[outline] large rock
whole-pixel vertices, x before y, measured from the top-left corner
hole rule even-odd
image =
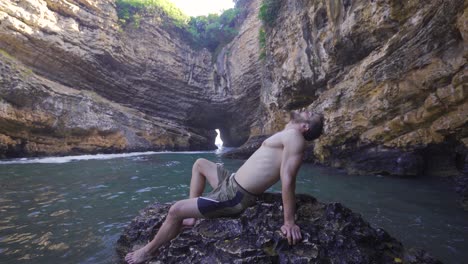
[[[296,195],[297,211],[297,223],[301,228],[303,241],[295,246],[289,246],[286,239],[282,236],[279,230],[283,222],[281,195],[266,193],[260,197],[255,206],[249,208],[238,217],[201,220],[192,228],[184,230],[180,235],[161,248],[161,254],[147,263],[393,263],[441,263],[422,250],[406,250],[401,243],[390,236],[383,229],[374,229],[357,214],[338,203],[325,204],[308,195]],[[145,244],[152,239],[164,220],[170,205],[156,203],[144,209],[130,224],[117,243],[117,251],[122,261],[126,253]]]

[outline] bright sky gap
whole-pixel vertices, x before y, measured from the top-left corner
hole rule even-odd
[[[169,0],[172,2],[178,7],[186,14],[190,16],[196,16],[207,15],[213,13],[219,14],[223,11],[234,7],[234,3],[233,0]]]
[[[223,142],[220,137],[220,131],[219,129],[215,129],[215,130],[217,134],[215,141],[215,145],[219,147],[217,148],[222,148],[223,144]]]

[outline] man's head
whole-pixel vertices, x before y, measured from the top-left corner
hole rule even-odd
[[[292,111],[291,114],[291,119],[287,126],[293,126],[300,130],[307,141],[311,141],[317,138],[322,134],[323,124],[323,116],[319,114],[316,114],[310,111]]]

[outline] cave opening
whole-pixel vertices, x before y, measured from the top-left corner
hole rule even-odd
[[[215,129],[215,130],[217,134],[216,138],[215,139],[215,145],[217,146],[219,150],[223,148],[223,142],[221,138],[220,130],[219,129]]]

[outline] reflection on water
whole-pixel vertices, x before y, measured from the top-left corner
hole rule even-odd
[[[54,163],[47,163],[40,159],[30,160],[25,159],[0,163],[0,263],[59,263],[115,263],[115,244],[123,229],[139,210],[154,201],[168,202],[185,198],[188,192],[192,164],[200,156],[218,162],[224,162],[228,169],[235,171],[243,162],[234,160],[223,160],[213,153],[198,153],[157,153],[111,157],[102,154],[97,160],[89,156],[76,156],[82,158],[67,158],[67,163],[59,158],[47,158]],[[302,168],[298,178],[297,191],[311,194],[326,202],[341,202],[362,215],[375,226],[383,227],[407,246],[423,247],[448,263],[460,263],[464,259],[468,259],[468,253],[463,251],[468,235],[468,215],[455,205],[456,197],[449,184],[439,179],[415,179],[409,180],[385,177],[367,176],[352,177],[333,169],[317,167],[305,164]],[[276,185],[271,189],[278,192],[281,186]]]

